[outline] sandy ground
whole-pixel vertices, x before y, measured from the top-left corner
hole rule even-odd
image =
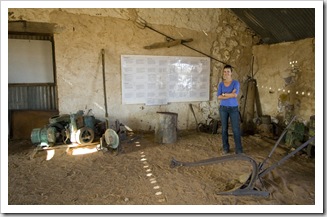
[[[55,155],[47,161],[47,151],[40,151],[31,159],[34,147],[30,141],[24,140],[9,141],[8,172],[8,205],[315,205],[315,158],[309,158],[305,153],[300,152],[262,177],[262,185],[258,180],[255,184],[255,190],[269,192],[269,196],[248,196],[220,195],[216,192],[223,192],[239,189],[253,171],[250,162],[237,159],[231,161],[200,166],[181,166],[173,168],[170,167],[172,159],[184,162],[193,162],[221,156],[221,134],[215,135],[193,131],[179,131],[176,144],[158,144],[154,142],[154,132],[142,132],[131,134],[120,144],[121,151],[98,151],[94,153],[82,155],[73,155],[71,150],[67,152],[66,147],[55,149]],[[242,137],[245,155],[251,157],[258,164],[267,158],[276,141],[256,135]],[[280,145],[264,166],[268,168],[289,153],[291,151]],[[159,212],[176,212],[168,209],[172,206],[161,206]],[[234,144],[231,138],[231,151],[234,151]],[[111,213],[110,207],[105,213]],[[221,213],[218,209],[214,213]],[[123,207],[121,212],[125,212]]]

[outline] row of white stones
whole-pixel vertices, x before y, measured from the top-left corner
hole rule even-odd
[[[149,179],[150,182],[153,186],[154,191],[155,189],[155,196],[158,197],[158,202],[165,202],[165,198],[163,196],[163,192],[162,194],[161,188],[158,184],[156,178],[152,172],[151,167],[150,169],[150,165],[148,162],[145,154],[144,151],[140,151],[140,157],[141,157],[140,161],[143,162],[143,168],[145,169],[146,175]],[[139,142],[135,142],[136,146],[137,147],[141,147],[141,145]]]

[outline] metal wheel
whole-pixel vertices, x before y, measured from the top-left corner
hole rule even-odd
[[[117,133],[115,131],[111,129],[108,129],[106,130],[104,135],[106,144],[108,144],[112,149],[116,149],[118,147],[119,143],[119,137]]]
[[[76,140],[79,144],[83,144],[90,143],[93,141],[94,137],[94,132],[91,128],[85,127],[78,129],[77,133],[76,134]]]

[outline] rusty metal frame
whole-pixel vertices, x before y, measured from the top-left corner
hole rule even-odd
[[[290,126],[295,119],[295,116],[293,118],[279,138],[275,144],[272,150],[268,156],[263,162],[258,164],[254,159],[244,154],[237,154],[219,157],[209,158],[211,159],[202,160],[195,162],[184,162],[178,161],[173,158],[170,164],[170,168],[174,168],[178,166],[189,166],[187,167],[196,166],[202,166],[212,164],[222,163],[224,162],[237,160],[250,161],[252,168],[252,173],[244,184],[240,187],[236,189],[230,191],[222,192],[218,192],[215,194],[222,195],[233,195],[237,196],[242,195],[263,196],[267,197],[271,194],[267,191],[263,191],[255,186],[256,182],[259,181],[262,185],[262,177],[283,163],[288,159],[307,146],[311,142],[315,139],[315,136],[312,137],[293,151],[269,167],[264,169],[264,165],[271,156],[276,148],[277,147],[288,130]]]

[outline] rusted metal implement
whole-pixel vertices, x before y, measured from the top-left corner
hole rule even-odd
[[[246,183],[246,184],[241,187],[241,188],[231,192],[220,192],[216,194],[223,194],[242,195],[257,194],[259,191],[254,190],[253,187],[255,183],[258,176],[258,166],[254,159],[248,156],[242,154],[238,155],[236,154],[234,155],[230,155],[221,157],[217,157],[199,161],[195,162],[181,162],[174,159],[172,159],[170,166],[172,168],[179,166],[201,166],[213,164],[221,163],[229,161],[241,160],[250,162],[252,166],[252,173]]]
[[[225,65],[228,64],[211,56],[203,52],[189,46],[185,44],[185,43],[193,41],[193,39],[181,39],[181,41],[176,41],[179,39],[174,39],[174,38],[167,35],[166,34],[159,31],[148,25],[148,24],[143,18],[139,17],[137,17],[137,18],[135,21],[136,26],[141,29],[143,29],[147,28],[153,31],[166,37],[166,41],[167,40],[171,42],[167,44],[169,45],[171,43],[174,45],[180,44],[186,47],[203,55],[208,57],[213,60],[217,61]],[[150,46],[148,47],[144,47],[147,49],[153,48]],[[162,46],[162,44],[158,44],[160,45],[161,48]],[[156,47],[156,43],[155,46],[153,47]]]
[[[243,195],[262,196],[269,197],[269,191],[263,191],[254,185],[259,181],[262,185],[262,177],[283,163],[288,159],[307,146],[311,142],[316,138],[314,136],[277,162],[270,166],[271,167],[264,168],[264,166],[267,161],[272,155],[274,151],[279,144],[286,133],[289,127],[292,123],[295,118],[294,116],[292,120],[288,125],[275,144],[272,150],[268,156],[263,162],[258,164],[254,159],[244,154],[237,154],[226,156],[212,158],[195,162],[183,162],[172,159],[170,166],[172,168],[179,166],[189,166],[187,167],[196,166],[201,166],[220,163],[237,160],[247,161],[251,163],[252,168],[252,172],[247,180],[243,185],[238,188],[234,190],[223,192],[217,192],[217,194],[222,195],[237,195],[235,196]]]
[[[173,40],[167,39],[167,41],[165,42],[160,42],[154,43],[148,46],[144,46],[145,49],[154,49],[158,48],[167,47],[167,48],[171,47],[185,43],[190,42],[191,42],[194,40],[191,38],[187,39],[177,39]]]

